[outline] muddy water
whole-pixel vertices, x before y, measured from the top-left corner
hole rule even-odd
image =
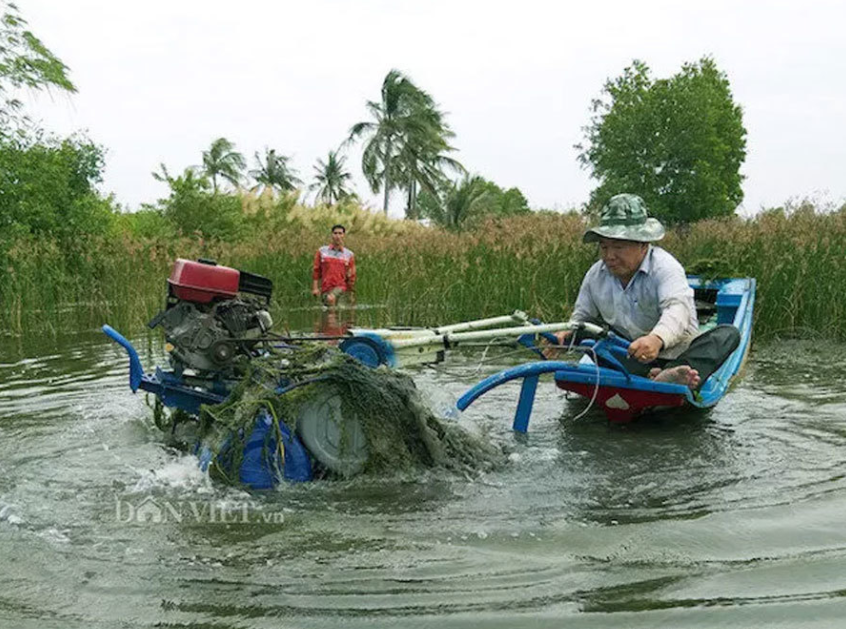
[[[610,426],[596,412],[574,421],[585,404],[568,400],[549,383],[542,383],[528,436],[517,438],[509,429],[519,386],[498,388],[454,420],[512,449],[511,462],[503,471],[472,479],[439,474],[284,486],[273,492],[247,492],[213,483],[197,471],[195,458],[167,449],[142,398],[128,391],[125,355],[96,331],[63,338],[0,340],[0,627],[380,627],[841,627],[846,617],[846,363],[836,357],[820,361],[819,344],[797,342],[754,348],[744,380],[710,413],[664,416],[625,428]],[[478,378],[514,363],[514,357],[489,354],[490,362],[480,367],[477,354],[453,355],[443,371],[420,370],[415,378],[434,409],[446,409]],[[146,367],[162,358],[156,343],[137,340]],[[825,346],[827,356],[840,357],[846,347]]]

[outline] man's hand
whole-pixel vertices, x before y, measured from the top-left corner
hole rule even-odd
[[[557,357],[561,350],[561,348],[556,348],[552,346],[544,339],[544,343],[548,346],[542,350],[542,354],[546,359],[550,360]],[[565,330],[554,333],[559,345],[564,345],[568,340],[572,334],[572,330]]]
[[[631,342],[628,352],[630,356],[641,363],[646,364],[654,361],[663,347],[663,342],[661,338],[654,334],[649,334],[641,337]]]
[[[312,295],[316,297],[320,296],[320,292],[318,286],[317,288],[316,286],[312,288]]]

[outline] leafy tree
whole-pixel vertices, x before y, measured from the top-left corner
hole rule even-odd
[[[507,190],[503,190],[491,182],[488,182],[489,186],[493,187],[495,195],[495,201],[492,208],[491,213],[496,216],[511,216],[531,213],[528,201],[519,188],[513,187]]]
[[[29,120],[19,114],[23,103],[14,95],[19,89],[28,89],[41,90],[53,87],[69,92],[75,92],[76,88],[67,76],[68,68],[30,31],[26,27],[26,21],[22,18],[16,5],[0,1],[0,72],[0,138],[8,137],[13,126],[21,126]]]
[[[242,154],[234,150],[234,144],[225,138],[221,137],[213,141],[209,150],[203,152],[203,174],[211,179],[214,194],[218,193],[218,176],[236,187],[240,182],[242,174],[246,167],[246,163]]]
[[[240,198],[236,195],[221,195],[210,192],[211,184],[208,178],[194,168],[186,168],[181,175],[175,176],[171,175],[163,163],[159,171],[152,174],[155,179],[167,183],[170,189],[169,196],[158,201],[156,206],[144,208],[148,211],[157,210],[183,234],[199,234],[206,237],[226,239],[236,239],[242,234],[244,225]]]
[[[22,102],[15,96],[22,90],[41,90],[55,88],[68,92],[75,92],[76,88],[67,76],[68,68],[29,30],[15,5],[0,0],[0,251],[20,235],[60,239],[64,248],[80,235],[105,232],[113,223],[115,207],[112,198],[102,198],[94,186],[100,182],[104,164],[102,148],[79,134],[63,140],[47,136],[29,125],[29,120],[22,112]]]
[[[615,194],[623,192],[635,193],[643,197],[653,215],[668,222],[688,223],[705,218],[732,215],[743,197],[740,169],[746,154],[746,131],[743,125],[741,108],[734,103],[726,75],[718,69],[713,59],[706,57],[696,63],[684,65],[679,73],[667,79],[653,80],[645,63],[636,60],[618,78],[606,82],[601,97],[593,101],[591,122],[584,130],[585,143],[577,146],[580,161],[600,183],[591,194],[589,209],[596,210]]]
[[[444,154],[454,149],[447,142],[453,135],[430,95],[415,85],[412,81],[397,70],[391,70],[383,81],[380,101],[367,101],[367,108],[373,120],[356,123],[351,129],[348,141],[366,139],[362,156],[362,170],[374,193],[384,190],[383,209],[387,215],[390,192],[397,187],[407,189],[409,196],[408,210],[413,214],[418,184],[431,191],[444,180],[443,167],[457,165],[460,171],[460,164]]]
[[[289,157],[281,155],[277,155],[275,150],[267,148],[263,159],[257,151],[255,155],[258,168],[249,172],[257,183],[251,190],[260,191],[268,188],[281,191],[289,191],[293,190],[302,183],[294,169],[288,165]]]
[[[468,221],[482,219],[488,217],[501,217],[525,214],[531,212],[525,197],[518,188],[511,188],[505,191],[494,183],[479,176],[465,176],[459,183],[450,182],[436,194],[425,192],[421,193],[419,207],[421,216],[429,218],[436,223],[451,229],[458,229],[464,226]]]
[[[344,186],[351,176],[344,168],[345,156],[338,157],[338,151],[330,151],[326,162],[318,159],[315,169],[315,183],[310,186],[310,190],[317,190],[317,200],[331,205],[350,194],[349,190]]]
[[[7,139],[0,142],[0,235],[7,237],[29,234],[62,238],[70,238],[81,234],[102,233],[109,227],[113,212],[112,201],[100,197],[94,185],[101,181],[103,165],[103,150],[80,135],[62,140],[37,136],[30,139]]]

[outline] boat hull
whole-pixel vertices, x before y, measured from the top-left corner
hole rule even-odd
[[[556,379],[556,383],[559,388],[575,393],[590,400],[604,411],[609,421],[617,423],[626,423],[645,413],[685,406],[689,400],[684,394],[647,391],[634,388],[624,388],[609,386],[599,386]]]
[[[554,376],[557,387],[588,399],[604,411],[610,422],[626,423],[641,415],[657,411],[688,406],[702,408],[712,407],[724,396],[743,367],[750,349],[756,282],[752,277],[710,281],[691,276],[689,281],[697,296],[709,296],[715,324],[733,324],[740,333],[740,340],[737,348],[709,378],[695,394],[681,385],[658,383],[642,377],[622,374],[617,371],[604,368],[598,369],[587,358],[572,368],[556,371]]]

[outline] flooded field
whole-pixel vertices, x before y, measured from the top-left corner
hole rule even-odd
[[[128,389],[126,355],[99,332],[91,331],[58,339],[0,339],[0,627],[838,627],[846,616],[846,362],[821,356],[819,343],[793,342],[754,347],[743,381],[711,413],[669,414],[627,427],[610,426],[598,412],[574,421],[584,402],[570,401],[548,381],[541,383],[529,434],[517,437],[509,430],[520,384],[497,388],[453,421],[510,449],[510,462],[504,470],[471,479],[433,471],[416,477],[363,478],[283,486],[273,492],[249,492],[212,482],[198,471],[196,458],[168,449],[143,398]],[[491,351],[480,369],[477,353],[452,354],[442,370],[427,368],[414,373],[419,387],[435,411],[448,410],[467,386],[516,361]],[[135,338],[146,368],[163,359],[157,341]],[[826,345],[826,357],[838,357],[846,347]]]

